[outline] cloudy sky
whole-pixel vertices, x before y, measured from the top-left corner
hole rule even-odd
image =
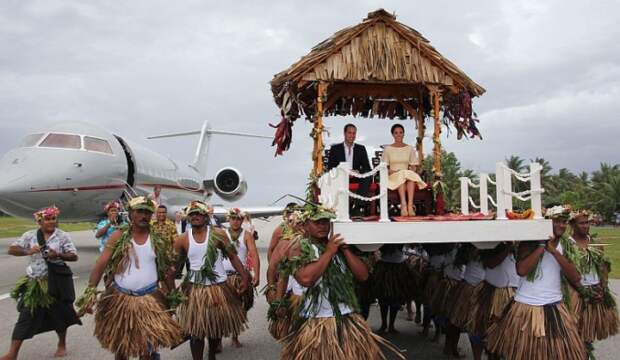
[[[16,145],[20,137],[44,125],[65,120],[89,121],[183,161],[191,161],[197,138],[151,141],[143,140],[147,135],[197,129],[208,119],[214,128],[272,134],[267,124],[279,121],[268,84],[274,74],[284,69],[337,30],[360,22],[369,12],[381,7],[396,14],[398,20],[420,31],[437,49],[488,90],[474,103],[484,140],[456,141],[454,135],[443,139],[446,149],[455,152],[464,166],[479,171],[491,171],[496,163],[512,153],[528,159],[540,156],[550,161],[555,170],[565,167],[575,171],[592,171],[602,162],[620,163],[619,147],[620,123],[617,108],[620,98],[620,1],[526,1],[522,0],[454,1],[233,1],[50,1],[4,0],[0,7],[0,154]],[[310,123],[296,122],[292,148],[284,157],[274,158],[269,141],[214,138],[210,155],[209,174],[226,165],[237,166],[247,177],[250,188],[244,204],[258,205],[270,202],[287,192],[301,194],[310,165]],[[357,129],[366,144],[390,143],[389,120],[360,120]],[[332,132],[326,143],[340,141],[345,118],[330,118],[326,121]],[[410,127],[407,142],[414,143],[414,131]],[[426,139],[427,150],[432,144]]]

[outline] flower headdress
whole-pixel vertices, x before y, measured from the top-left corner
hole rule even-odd
[[[117,201],[109,201],[104,207],[104,212],[108,213],[107,212],[112,209],[115,208],[118,210],[122,209],[121,208],[121,204]]]
[[[154,211],[155,213],[155,203],[150,199],[144,196],[133,197],[128,203],[128,206],[129,210],[140,210],[140,209],[149,211],[153,213]]]
[[[42,209],[38,211],[33,214],[34,217],[37,222],[44,220],[46,218],[57,217],[60,215],[60,211],[54,204],[53,206]]]
[[[569,221],[573,222],[577,218],[582,216],[587,218],[588,222],[589,221],[593,219],[593,214],[590,210],[584,209],[580,209],[582,210],[575,210],[570,213],[570,216]]]
[[[545,214],[545,218],[550,219],[564,219],[566,220],[570,218],[571,210],[571,209],[570,205],[559,205],[546,209]]]
[[[227,212],[226,216],[227,220],[234,219],[243,219],[246,215],[246,213],[242,211],[238,208],[232,208]]]
[[[208,215],[209,211],[208,205],[201,201],[199,201],[195,200],[197,201],[193,201],[186,207],[185,214],[188,216],[195,213],[203,215]]]

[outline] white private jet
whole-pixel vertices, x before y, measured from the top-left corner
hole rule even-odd
[[[183,164],[129,141],[122,137],[88,123],[78,122],[67,122],[57,124],[45,130],[27,135],[18,146],[7,153],[0,159],[0,210],[12,215],[29,218],[37,209],[54,204],[60,208],[63,221],[88,221],[101,218],[104,204],[112,200],[151,194],[156,186],[161,186],[161,202],[167,205],[169,217],[193,200],[209,200],[213,193],[227,201],[236,201],[245,194],[248,186],[242,175],[236,168],[226,167],[218,171],[213,179],[205,179],[210,135],[215,134],[263,138],[269,137],[244,133],[212,130],[206,121],[201,130],[156,136],[150,138],[200,135],[193,164]],[[254,216],[267,216],[281,213],[281,208],[268,207],[244,208]],[[224,215],[225,208],[215,206],[215,216]]]

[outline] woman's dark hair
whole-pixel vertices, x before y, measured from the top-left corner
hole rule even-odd
[[[404,127],[400,124],[394,124],[391,128],[391,134],[394,134],[395,130],[395,129],[400,128],[403,132],[404,134]]]

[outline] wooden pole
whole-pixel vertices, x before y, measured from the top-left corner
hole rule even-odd
[[[433,136],[433,141],[434,145],[433,152],[433,171],[435,175],[441,177],[442,174],[441,169],[441,152],[442,148],[441,143],[441,134],[440,109],[440,102],[441,96],[440,91],[437,87],[433,86],[428,86],[431,93],[433,104],[434,129]]]
[[[316,177],[320,177],[323,173],[323,151],[324,147],[323,136],[323,115],[325,98],[327,91],[328,84],[322,81],[318,83],[317,93],[317,97],[314,127],[312,132],[312,136],[314,140],[314,145],[312,157],[314,163],[313,172]]]
[[[418,133],[416,139],[416,148],[421,166],[422,166],[424,159],[423,139],[425,134],[426,128],[424,120],[424,112],[422,111],[423,97],[422,93],[420,88],[418,95],[418,109],[416,109],[417,131]]]

